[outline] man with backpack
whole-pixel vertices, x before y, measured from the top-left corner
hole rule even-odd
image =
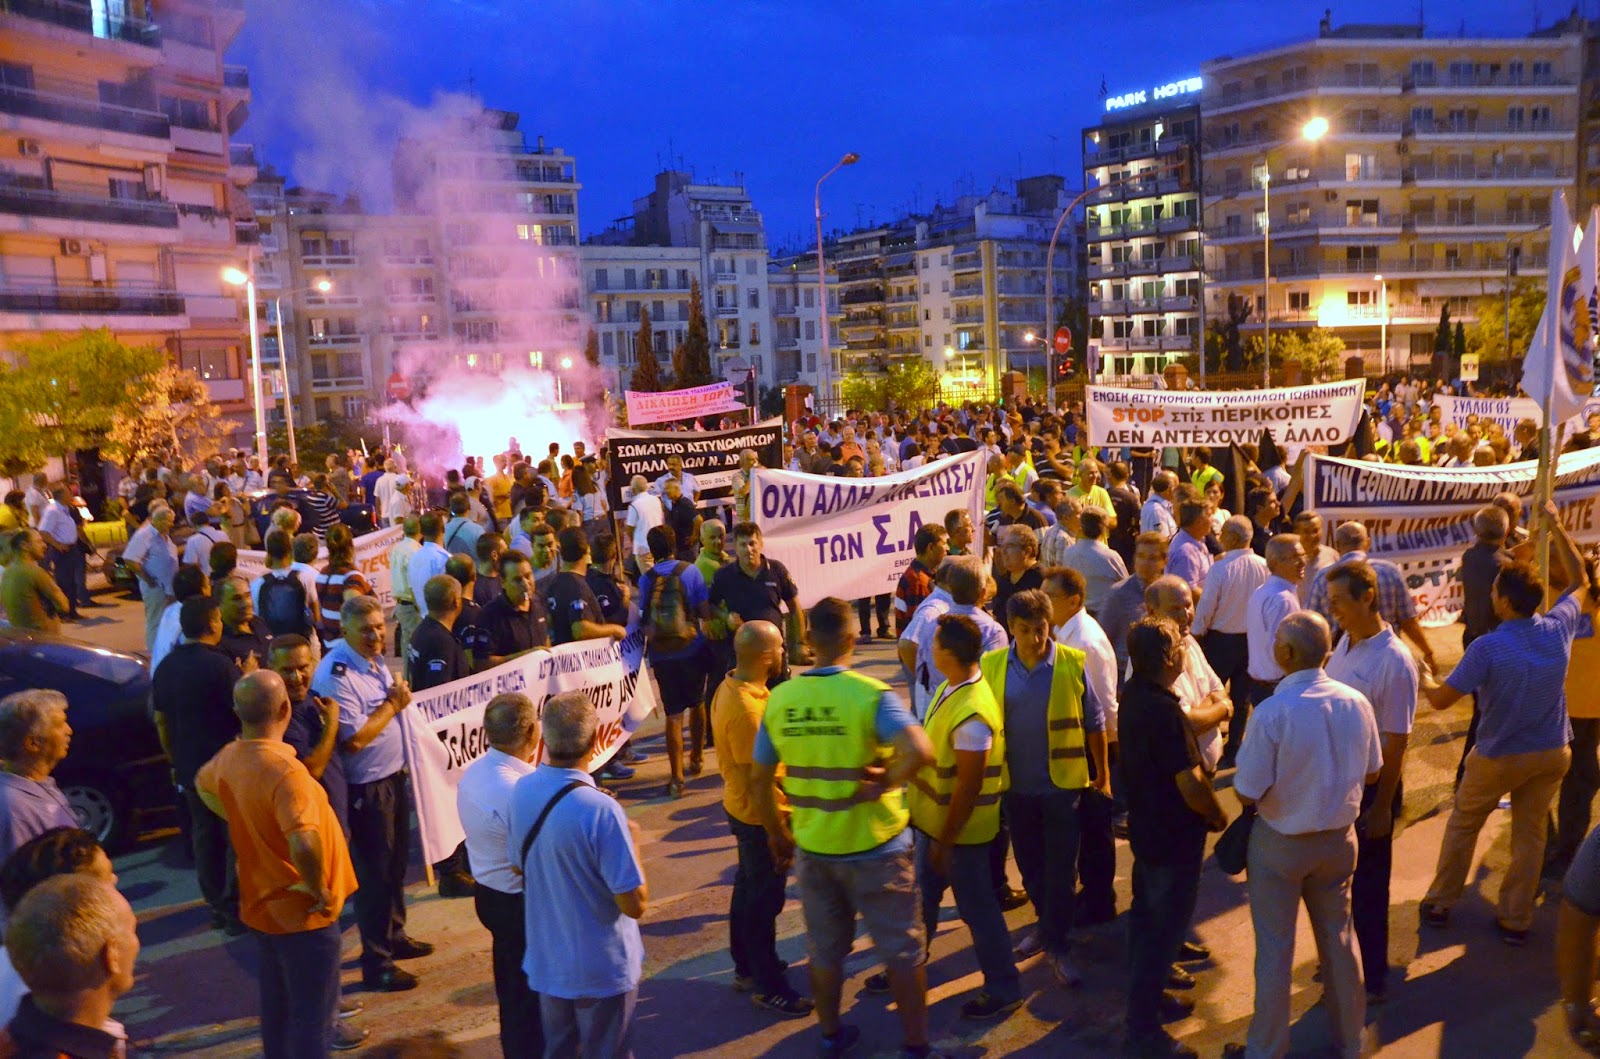
[[[251,595],[255,613],[259,615],[271,635],[294,634],[305,637],[312,646],[314,658],[320,655],[319,640],[314,631],[312,605],[316,598],[314,582],[308,587],[300,572],[293,568],[291,537],[282,529],[273,529],[265,537],[266,570],[251,583]]]
[[[606,622],[597,599],[586,578],[590,557],[590,545],[581,527],[567,527],[558,536],[560,569],[540,587],[550,620],[551,646],[582,640],[609,637],[620,640],[628,634],[625,626]]]
[[[701,774],[705,729],[703,698],[708,655],[707,644],[700,634],[700,623],[709,618],[709,593],[703,577],[694,564],[675,558],[677,543],[675,532],[665,524],[651,528],[646,537],[654,564],[640,580],[640,607],[648,637],[648,657],[659,688],[664,714],[669,776],[665,794],[674,798],[683,796],[685,775],[692,777]],[[691,744],[687,771],[684,766],[682,715],[689,711]]]

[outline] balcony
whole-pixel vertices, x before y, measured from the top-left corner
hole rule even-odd
[[[864,288],[846,291],[840,297],[838,302],[842,305],[848,305],[880,302],[884,300],[883,288],[878,285]]]
[[[107,326],[115,328],[174,329],[188,326],[185,298],[175,290],[150,287],[32,286],[0,284],[0,327],[9,330],[75,330],[86,327]],[[22,317],[20,322],[5,320],[12,313]]]
[[[234,144],[229,146],[229,161],[232,166],[247,168],[257,168],[257,160],[253,145],[245,144]]]
[[[170,202],[130,199],[114,199],[98,196],[0,183],[0,215],[10,214],[112,224],[171,229],[179,227],[177,207]]]
[[[159,112],[104,103],[88,95],[49,92],[0,84],[0,112],[17,117],[60,123],[165,140],[170,136],[170,126],[167,117]]]
[[[1526,121],[1512,123],[1482,119],[1452,120],[1443,120],[1416,122],[1408,121],[1403,124],[1403,133],[1422,139],[1438,139],[1447,140],[1483,136],[1501,139],[1523,136],[1530,137],[1551,137],[1570,138],[1576,134],[1576,127],[1570,124],[1547,121],[1534,122]]]
[[[364,336],[358,333],[326,333],[319,335],[313,334],[308,337],[308,345],[319,348],[336,347],[358,345],[364,342]]]
[[[261,241],[260,225],[253,220],[249,221],[235,220],[235,237],[238,244],[246,246],[259,245]]]
[[[1093,168],[1133,160],[1152,158],[1183,151],[1191,146],[1190,140],[1174,137],[1166,137],[1159,141],[1135,143],[1118,148],[1106,148],[1087,155],[1085,159],[1085,168]]]
[[[431,266],[436,262],[431,252],[390,252],[386,251],[383,258],[385,264],[395,266]]]
[[[338,390],[365,389],[367,384],[364,376],[322,376],[317,374],[314,369],[311,389],[315,392],[325,392]]]
[[[1365,75],[1347,76],[1342,73],[1293,79],[1286,83],[1281,80],[1257,89],[1218,90],[1205,92],[1202,104],[1207,111],[1212,113],[1266,100],[1315,92],[1321,89],[1341,90],[1347,94],[1385,95],[1392,96],[1421,89],[1449,91],[1483,89],[1542,89],[1557,90],[1570,87],[1573,81],[1565,76],[1550,75],[1513,77],[1508,73],[1447,73],[1417,77],[1410,74]],[[1218,75],[1213,74],[1213,85]]]
[[[1407,167],[1400,172],[1402,184],[1427,184],[1432,183],[1455,184],[1473,182],[1514,183],[1529,183],[1546,185],[1570,183],[1574,178],[1573,168],[1562,166],[1502,165],[1474,166],[1436,165],[1419,163]]]
[[[223,69],[223,83],[226,88],[248,90],[250,86],[250,78],[248,68],[240,65],[225,65]]]
[[[1095,279],[1198,271],[1201,264],[1195,259],[1185,255],[1173,255],[1159,258],[1107,263],[1091,262],[1088,267],[1088,278]]]
[[[1525,211],[1505,212],[1480,211],[1425,213],[1419,212],[1410,214],[1403,218],[1402,225],[1405,231],[1424,231],[1432,229],[1488,228],[1497,230],[1527,228],[1547,225],[1549,221],[1548,213],[1533,214]]]
[[[1176,176],[1155,177],[1151,176],[1135,180],[1125,181],[1093,189],[1085,199],[1086,203],[1093,204],[1167,195],[1184,190],[1182,181]]]
[[[1468,274],[1503,275],[1506,266],[1505,259],[1497,255],[1479,256],[1449,256],[1418,258],[1402,260],[1377,260],[1365,258],[1354,260],[1273,262],[1272,275],[1274,280],[1303,277],[1356,275],[1369,277],[1373,275]],[[1220,283],[1261,282],[1261,269],[1252,265],[1212,270],[1206,274],[1209,281]],[[1519,267],[1524,274],[1532,274],[1545,267],[1544,260],[1528,253],[1520,259]]]
[[[738,305],[717,305],[713,310],[713,314],[717,317],[722,318],[737,317],[740,311]]]
[[[308,269],[334,267],[353,267],[356,263],[356,258],[354,254],[339,254],[325,254],[303,255],[301,264]]]
[[[0,15],[12,15],[53,26],[84,33],[101,40],[126,42],[151,48],[161,47],[161,34],[158,26],[148,21],[110,12],[105,7],[80,0],[0,0]]]
[[[953,296],[958,299],[982,297],[984,293],[983,283],[956,284],[952,292]]]
[[[204,380],[212,400],[220,404],[242,402],[246,399],[246,387],[243,379],[215,378],[208,378]]]

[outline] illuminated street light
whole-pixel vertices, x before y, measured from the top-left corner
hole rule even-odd
[[[316,290],[321,293],[326,294],[332,290],[333,286],[332,281],[326,278],[321,278],[314,285]]]
[[[269,468],[262,385],[260,345],[257,323],[256,288],[252,274],[233,266],[227,266],[222,270],[221,277],[228,285],[244,287],[247,300],[247,322],[252,364],[252,386],[254,402],[256,446],[260,474],[266,475]]]
[[[571,369],[573,362],[571,356],[563,356],[560,362],[560,366],[563,370],[567,370]]]
[[[1314,142],[1323,138],[1329,132],[1330,124],[1327,118],[1320,116],[1315,116],[1306,122],[1302,129],[1302,136],[1305,140]]]

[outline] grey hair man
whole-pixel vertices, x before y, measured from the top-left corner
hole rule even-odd
[[[633,828],[619,803],[596,787],[589,771],[606,748],[598,745],[599,727],[594,704],[580,692],[564,692],[546,701],[541,719],[547,759],[513,788],[509,808],[508,849],[511,861],[523,871],[525,950],[522,966],[529,989],[540,995],[540,1015],[548,1054],[628,1055],[643,954],[638,922],[647,910],[648,890]],[[585,953],[583,960],[572,960],[571,953]]]
[[[1306,558],[1302,542],[1294,534],[1276,534],[1269,539],[1264,550],[1269,576],[1251,596],[1247,607],[1246,622],[1251,707],[1269,697],[1284,674],[1274,648],[1277,632],[1285,619],[1301,609],[1297,589],[1304,575]],[[1228,767],[1235,759],[1248,722],[1249,708],[1242,713],[1236,713],[1229,731],[1221,767]]]
[[[1431,670],[1438,667],[1432,649],[1418,621],[1416,605],[1403,573],[1398,566],[1387,560],[1373,558],[1369,555],[1370,535],[1365,525],[1356,521],[1346,521],[1335,529],[1334,544],[1340,555],[1339,562],[1322,569],[1313,580],[1307,596],[1307,608],[1321,614],[1329,623],[1336,641],[1341,631],[1332,616],[1328,601],[1328,575],[1341,563],[1365,560],[1371,565],[1378,578],[1378,612],[1385,622],[1411,641]]]
[[[0,700],[0,761],[6,766],[0,773],[0,864],[22,844],[53,827],[79,827],[76,816],[50,773],[66,756],[72,736],[65,696],[54,690],[32,689],[13,693]]]

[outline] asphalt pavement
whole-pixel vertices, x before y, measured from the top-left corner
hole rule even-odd
[[[1469,890],[1447,930],[1418,933],[1417,904],[1431,879],[1467,717],[1465,705],[1419,715],[1405,769],[1405,812],[1395,845],[1391,932],[1391,999],[1368,1014],[1372,1054],[1390,1057],[1579,1056],[1563,1031],[1553,964],[1554,900],[1542,900],[1527,948],[1509,949],[1495,935],[1493,902],[1507,857],[1509,813],[1496,813],[1484,831]],[[635,1041],[640,1056],[812,1055],[818,1039],[814,1019],[778,1020],[733,991],[725,919],[736,856],[720,804],[714,750],[682,800],[663,797],[666,770],[658,721],[647,725],[636,744],[651,755],[633,780],[618,785],[620,799],[640,826],[652,901],[642,927],[646,957]],[[174,831],[153,831],[115,861],[121,887],[138,911],[143,947],[135,986],[115,1011],[142,1053],[233,1057],[259,1054],[254,942],[213,931]],[[1026,1003],[999,1025],[974,1026],[959,1020],[960,1000],[981,983],[966,931],[948,897],[929,965],[930,1019],[936,1043],[954,1055],[1116,1055],[1121,1045],[1126,917],[1083,933],[1076,953],[1088,983],[1074,992],[1060,989],[1037,957],[1023,965]],[[372,1031],[371,1044],[443,1038],[471,1057],[499,1054],[488,935],[475,919],[470,899],[442,899],[425,885],[418,862],[408,893],[411,934],[438,945],[436,954],[407,965],[421,976],[421,988],[401,995],[359,993],[356,931],[347,910],[345,985],[367,1008],[355,1023]],[[1199,969],[1195,1016],[1169,1028],[1209,1058],[1245,1035],[1252,1005],[1253,940],[1245,882],[1225,876],[1207,861],[1195,925],[1215,958]],[[887,999],[861,995],[861,982],[876,966],[864,936],[848,964],[845,1016],[864,1030],[859,1056],[894,1055],[899,1031]],[[1294,973],[1294,1055],[1325,1055],[1328,1042],[1310,930],[1301,915]],[[143,612],[123,601],[68,632],[106,647],[139,649]],[[780,952],[803,991],[804,934],[793,884],[779,923]],[[862,649],[859,667],[880,679],[899,681],[891,645],[881,641]],[[1131,858],[1125,842],[1118,842],[1118,909],[1128,906]],[[1460,655],[1457,626],[1431,633],[1443,664]],[[1007,915],[1016,939],[1033,917],[1026,907]]]

